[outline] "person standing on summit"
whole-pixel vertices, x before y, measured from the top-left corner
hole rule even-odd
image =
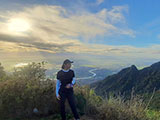
[[[56,96],[60,104],[60,108],[62,120],[66,120],[65,103],[66,98],[67,98],[73,114],[75,119],[76,120],[80,120],[80,118],[76,109],[75,101],[74,96],[74,92],[73,87],[76,83],[74,71],[71,68],[70,70],[71,66],[71,63],[73,63],[73,61],[71,61],[68,59],[64,60],[64,61],[62,65],[62,69],[57,72],[57,76],[56,89]]]

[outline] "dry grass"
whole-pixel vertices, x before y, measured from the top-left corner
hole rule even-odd
[[[109,96],[108,99],[102,100],[101,102],[97,103],[98,100],[99,102],[98,95],[97,97],[92,89],[90,92],[85,92],[87,99],[86,111],[85,112],[87,116],[93,116],[91,117],[95,120],[148,120],[145,109],[146,108],[146,104],[144,104],[142,97],[138,95],[134,95],[132,91],[131,95],[131,98],[128,100],[124,100],[124,96],[120,95],[114,96],[116,97]]]

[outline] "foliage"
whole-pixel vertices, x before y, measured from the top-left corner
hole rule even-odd
[[[7,78],[6,71],[5,73],[4,68],[1,64],[0,62],[0,82],[5,81]]]
[[[5,77],[0,83],[0,119],[6,120],[4,119],[25,120],[34,120],[35,116],[42,120],[49,120],[51,119],[60,120],[60,111],[59,102],[56,97],[55,91],[56,87],[56,82],[47,78],[45,74],[46,69],[44,67],[44,62],[40,63],[34,63],[34,62],[30,64],[21,68],[16,68],[12,75]],[[126,101],[124,100],[124,96],[118,95],[114,96],[110,93],[109,97],[104,99],[100,96],[96,95],[95,91],[87,85],[82,86],[74,85],[74,92],[77,109],[81,116],[83,115],[89,117],[90,117],[94,120],[103,120],[107,119],[112,120],[148,120],[153,118],[151,111],[145,110],[145,104],[140,96],[132,94],[130,99]],[[68,102],[66,102],[66,108],[67,118],[70,119],[74,117],[69,106]],[[33,113],[34,108],[38,108],[38,113]],[[158,113],[156,113],[157,117],[153,120],[158,120]],[[53,115],[50,117],[48,116]]]
[[[32,110],[37,107],[39,111],[39,115],[47,115],[50,113],[58,113],[58,106],[57,101],[54,94],[53,94],[55,90],[54,85],[55,87],[55,83],[50,81],[51,80],[46,80],[44,65],[44,62],[40,63],[37,63],[37,64],[33,62],[27,66],[20,68],[13,73],[8,79],[0,83],[0,117],[30,117],[34,115]],[[55,108],[55,109],[52,108],[56,107]]]

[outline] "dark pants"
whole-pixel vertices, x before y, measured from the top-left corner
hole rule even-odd
[[[74,92],[72,91],[67,91],[63,92],[59,92],[59,94],[61,97],[59,101],[60,105],[61,114],[62,120],[66,120],[65,104],[66,97],[68,100],[68,102],[70,106],[75,119],[79,119],[79,116],[76,109],[75,103]]]

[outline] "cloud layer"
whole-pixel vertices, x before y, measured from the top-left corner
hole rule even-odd
[[[16,43],[21,46],[28,47],[36,47],[34,48],[49,50],[57,52],[62,52],[62,51],[66,52],[67,47],[75,46],[79,47],[84,46],[82,45],[86,43],[82,43],[78,38],[81,37],[84,41],[85,42],[91,41],[93,37],[100,36],[109,36],[117,34],[122,34],[132,36],[134,36],[133,30],[124,28],[126,29],[115,27],[117,26],[113,24],[122,23],[124,23],[125,19],[122,13],[122,11],[126,9],[125,7],[121,6],[113,7],[110,11],[106,9],[102,9],[102,10],[96,13],[91,13],[87,11],[79,12],[76,14],[74,14],[70,11],[60,6],[51,6],[45,5],[47,6],[34,6],[26,8],[25,7],[23,11],[9,11],[4,14],[0,13],[1,15],[2,20],[0,22],[1,27],[0,40],[3,41]],[[9,21],[16,18],[17,19],[22,19],[28,22],[31,26],[31,27],[28,31],[20,33],[21,32],[12,32],[8,30],[8,21]],[[57,51],[55,49],[56,47]]]
[[[96,43],[92,44],[88,43],[98,36],[106,38],[112,36],[128,36],[134,38],[135,36],[135,31],[129,28],[128,28],[124,13],[128,13],[128,6],[114,6],[109,10],[105,8],[95,13],[90,12],[86,10],[81,11],[77,12],[73,12],[61,6],[41,5],[32,5],[34,6],[26,7],[20,11],[7,11],[0,14],[0,37],[1,53],[9,53],[13,54],[13,52],[19,53],[28,52],[32,55],[33,52],[41,53],[42,52],[54,54],[63,53],[61,54],[68,53],[72,56],[76,54],[77,59],[86,59],[95,63],[100,64],[106,62],[113,64],[116,62],[114,60],[110,60],[110,62],[104,59],[99,61],[93,60],[92,56],[94,56],[94,59],[98,59],[101,57],[106,56],[106,58],[110,58],[115,57],[117,63],[125,63],[127,59],[133,60],[133,58],[140,59],[155,59],[160,52],[159,45],[156,45],[144,48],[138,48],[131,46],[126,45],[120,46],[116,46],[97,44]],[[24,32],[10,31],[8,27],[9,21],[13,19],[22,19],[26,21],[30,26],[28,30]],[[100,4],[104,1],[102,0],[98,0],[97,3]],[[49,59],[48,57],[44,57],[46,54],[41,54],[44,58]],[[87,53],[91,57],[87,59]],[[85,57],[82,55],[86,55]],[[148,56],[145,55],[148,54]]]

